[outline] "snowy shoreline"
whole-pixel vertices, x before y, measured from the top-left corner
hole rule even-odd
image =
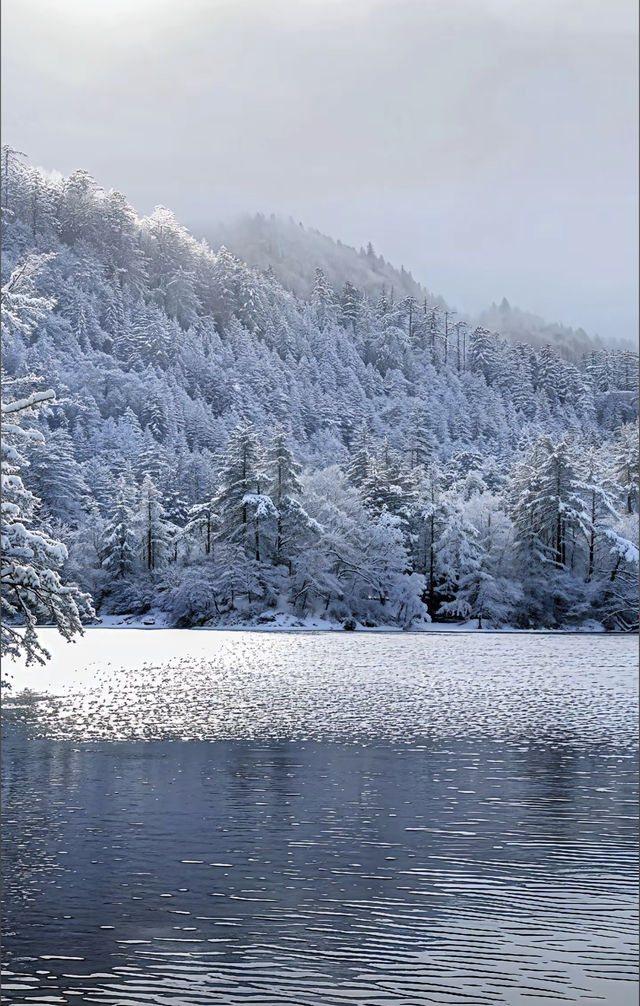
[[[391,625],[369,626],[357,623],[354,630],[346,630],[339,622],[310,617],[303,620],[285,615],[262,623],[256,620],[229,624],[194,626],[176,628],[168,625],[163,612],[154,612],[141,616],[115,615],[104,615],[98,624],[85,626],[85,629],[133,629],[154,631],[163,630],[191,632],[232,632],[236,631],[270,633],[278,632],[285,633],[315,632],[399,634],[404,635],[438,633],[508,634],[581,635],[587,634],[608,635],[629,635],[629,633],[605,630],[599,623],[590,622],[581,627],[558,629],[543,628],[535,629],[522,629],[511,626],[478,628],[474,621],[455,623],[433,622],[407,629]]]

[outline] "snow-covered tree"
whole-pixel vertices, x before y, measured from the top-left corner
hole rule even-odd
[[[253,426],[250,422],[242,422],[231,434],[218,477],[218,488],[214,500],[214,505],[220,519],[220,523],[217,538],[222,541],[232,542],[241,545],[248,544],[251,531],[249,524],[249,505],[247,497],[260,492],[261,458],[261,448]]]
[[[275,561],[286,564],[292,574],[294,560],[300,555],[305,546],[318,529],[301,504],[299,498],[302,494],[302,485],[300,479],[301,465],[294,457],[284,433],[279,430],[274,435],[266,451],[265,464],[268,480],[267,487],[277,512],[276,520]]]
[[[613,468],[614,474],[624,500],[625,509],[628,514],[637,513],[638,509],[640,474],[640,454],[638,428],[638,421],[623,425],[619,432],[618,438],[613,451]]]
[[[218,526],[218,517],[215,511],[214,503],[212,499],[192,505],[188,512],[188,519],[184,529],[184,538],[197,542],[199,548],[208,556],[212,551],[215,533]]]
[[[28,463],[24,451],[30,444],[41,442],[42,433],[24,424],[33,418],[39,406],[55,399],[54,392],[47,390],[28,393],[23,397],[2,403],[2,504],[1,552],[2,616],[1,643],[3,655],[24,657],[27,664],[34,661],[43,663],[50,655],[37,636],[36,625],[43,621],[52,622],[65,639],[70,640],[77,634],[82,634],[82,620],[92,618],[94,614],[90,598],[79,590],[76,585],[63,583],[60,572],[68,554],[65,546],[52,538],[37,525],[38,499],[25,487],[20,473]]]
[[[2,332],[3,350],[9,347],[19,338],[28,339],[39,324],[55,306],[55,299],[39,294],[36,283],[44,265],[54,257],[52,253],[38,253],[32,252],[20,260],[12,271],[7,282],[3,284],[1,293],[2,315]]]
[[[111,516],[106,525],[104,532],[103,554],[102,563],[103,567],[108,570],[113,580],[129,579],[135,572],[139,550],[135,494],[132,486],[121,476],[117,485],[115,502]]]
[[[486,627],[486,623],[492,626],[500,626],[514,619],[523,596],[522,588],[515,577],[511,557],[513,531],[510,521],[502,509],[500,500],[487,493],[471,495],[462,503],[461,526],[463,530],[462,538],[466,548],[459,563],[459,572],[451,600],[443,602],[441,610],[444,614],[467,618],[478,618],[478,628]],[[472,548],[467,547],[470,538],[472,542]]]
[[[150,475],[146,475],[141,485],[138,518],[138,532],[139,552],[143,566],[148,572],[152,572],[166,560],[170,553],[170,544],[172,539],[173,527],[167,519],[160,492]]]

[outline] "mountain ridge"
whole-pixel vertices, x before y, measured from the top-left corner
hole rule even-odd
[[[338,294],[343,283],[348,280],[370,297],[385,295],[392,300],[408,296],[456,315],[473,327],[480,325],[494,331],[515,343],[524,342],[538,349],[549,343],[566,359],[575,360],[590,352],[606,349],[634,349],[626,340],[603,340],[597,335],[555,321],[549,322],[533,312],[510,305],[505,297],[499,305],[493,303],[477,313],[459,312],[442,297],[431,291],[402,266],[398,268],[375,252],[372,245],[358,249],[315,228],[278,214],[242,213],[205,231],[204,236],[213,249],[225,247],[247,264],[263,271],[271,268],[284,287],[303,299],[309,297],[313,288],[315,268],[321,268],[334,291]]]

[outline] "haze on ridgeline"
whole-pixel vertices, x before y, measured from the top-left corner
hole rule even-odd
[[[257,211],[299,220],[358,248],[368,243],[462,312],[476,314],[503,297],[537,315],[610,339],[635,340],[637,328],[637,8],[631,0],[517,3],[513,0],[413,3],[408,0],[273,0],[218,0],[81,2],[77,0],[5,0],[3,7],[3,119],[5,140],[28,152],[33,161],[67,173],[85,167],[105,186],[122,190],[141,213],[166,204],[197,235],[211,234],[219,220]]]

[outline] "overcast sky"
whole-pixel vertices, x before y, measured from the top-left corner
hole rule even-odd
[[[504,296],[525,309],[605,335],[635,336],[637,321],[637,0],[189,0],[3,0],[2,69],[3,140],[26,152],[34,163],[66,173],[84,166],[105,186],[121,189],[140,213],[164,203],[198,234],[222,216],[241,210],[285,213],[357,246],[371,240],[378,251],[460,309],[474,311]]]

